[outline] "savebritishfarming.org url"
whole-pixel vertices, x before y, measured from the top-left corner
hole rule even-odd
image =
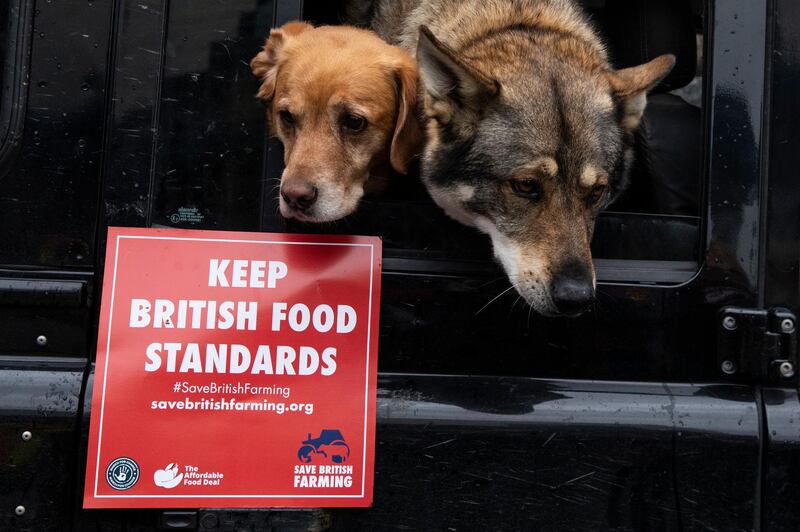
[[[261,401],[238,401],[234,398],[228,399],[214,399],[204,398],[193,400],[186,397],[180,400],[151,400],[151,410],[221,411],[232,411],[251,412],[256,411],[272,413],[280,415],[287,413],[301,413],[307,415],[313,414],[314,403],[274,402],[265,399]]]

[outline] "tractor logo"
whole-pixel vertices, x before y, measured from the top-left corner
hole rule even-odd
[[[303,463],[324,463],[343,464],[349,459],[350,449],[341,433],[338,429],[323,429],[318,438],[312,438],[309,432],[308,438],[304,441],[298,451],[298,459]]]

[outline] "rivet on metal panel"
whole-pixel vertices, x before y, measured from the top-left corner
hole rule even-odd
[[[730,360],[726,360],[722,362],[721,366],[721,370],[726,374],[730,375],[735,373],[736,371],[736,366],[734,362]]]

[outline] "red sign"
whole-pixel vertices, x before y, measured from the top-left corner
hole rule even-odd
[[[216,507],[301,507],[370,506],[373,488],[377,351],[381,259],[381,242],[378,238],[146,229],[109,228],[92,406],[84,501],[85,508]]]

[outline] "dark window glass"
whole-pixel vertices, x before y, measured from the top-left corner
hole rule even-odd
[[[203,0],[188,2],[171,2],[168,16],[162,82],[158,105],[157,147],[155,151],[152,225],[157,226],[237,230],[257,230],[260,218],[265,120],[263,107],[254,96],[258,85],[250,71],[249,62],[263,44],[272,22],[272,2],[249,0],[217,1]]]

